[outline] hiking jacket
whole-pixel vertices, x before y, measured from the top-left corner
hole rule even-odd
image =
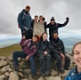
[[[31,28],[31,23],[32,19],[30,15],[27,11],[23,9],[19,14],[18,17],[18,24],[22,31],[24,31],[24,27]]]
[[[57,54],[63,53],[65,56],[65,50],[64,45],[61,39],[57,38],[58,39],[54,39],[50,42],[53,47],[53,52]]]
[[[44,51],[48,51],[46,52],[51,53],[51,48],[52,50],[50,43],[46,40],[47,41],[40,40],[39,42],[38,40],[37,47],[37,51],[39,54],[40,55],[44,54]]]
[[[54,32],[58,32],[58,28],[59,28],[63,27],[67,25],[69,21],[69,19],[65,19],[67,20],[62,24],[58,23],[55,23],[53,26],[50,22],[47,26],[48,29],[49,27],[49,33],[50,35],[54,33]]]
[[[29,57],[34,55],[36,52],[36,47],[35,43],[33,43],[31,39],[25,40],[26,39],[22,39],[20,43],[20,44],[23,48],[23,50],[22,51],[29,56]]]
[[[76,68],[72,70],[71,70],[64,80],[81,80],[81,72],[79,73],[78,73]]]

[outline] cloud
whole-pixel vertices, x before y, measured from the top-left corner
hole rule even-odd
[[[27,4],[31,6],[31,10],[30,12],[33,19],[34,14],[35,15],[41,15],[45,16],[47,22],[49,22],[51,17],[54,16],[56,20],[56,22],[62,23],[64,22],[66,17],[68,16],[70,19],[70,20],[67,26],[61,29],[59,29],[60,34],[67,31],[67,34],[69,34],[70,29],[73,33],[73,31],[77,31],[77,34],[79,34],[78,30],[81,30],[81,9],[80,11],[81,3],[80,5],[81,1],[81,0],[76,1],[78,0],[6,0],[8,1],[1,0],[0,3],[0,13],[1,11],[0,18],[0,34],[6,34],[19,35],[21,34],[20,30],[18,28],[17,21],[17,17],[19,13],[19,11],[20,13],[22,9],[25,8],[25,7]]]

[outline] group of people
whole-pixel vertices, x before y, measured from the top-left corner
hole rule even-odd
[[[39,22],[44,24],[44,26],[45,32],[48,27],[49,29],[50,41],[52,38],[52,36],[54,32],[57,32],[58,34],[58,28],[63,27],[67,25],[69,21],[69,18],[67,17],[65,22],[63,24],[57,23],[56,24],[55,19],[53,16],[50,20],[50,23],[46,24],[48,23],[46,22],[44,17],[41,15],[38,17],[38,15],[36,15],[35,14],[34,19],[32,19],[30,13],[29,14],[30,8],[30,6],[26,6],[26,8],[21,11],[18,16],[18,23],[19,27],[21,30],[22,35],[25,34],[26,35],[26,39],[28,39],[32,38],[33,34],[34,24],[35,22]]]
[[[38,21],[38,17],[36,14],[35,19],[32,20],[32,19],[29,13],[30,9],[30,6],[26,6],[26,7],[20,14],[19,12],[18,19],[18,23],[21,30],[22,36],[22,38],[20,44],[22,48],[22,51],[16,51],[13,53],[14,69],[17,70],[19,69],[18,57],[25,58],[26,58],[27,62],[29,59],[30,63],[31,73],[32,77],[36,76],[36,71],[35,66],[36,68],[35,61],[34,57],[37,56],[40,61],[40,72],[42,76],[48,76],[50,73],[51,72],[50,67],[51,66],[50,63],[52,57],[56,62],[57,72],[58,70],[58,72],[63,74],[64,72],[64,70],[68,70],[70,65],[70,61],[71,61],[69,57],[67,56],[66,56],[65,52],[65,48],[63,42],[59,37],[58,34],[59,34],[58,32],[58,28],[62,27],[66,25],[67,25],[67,24],[69,20],[68,16],[63,24],[57,23],[55,21],[54,17],[52,17],[49,24],[46,24],[45,18],[42,16],[41,15]],[[45,31],[41,36],[39,40],[39,37],[37,35],[33,35],[33,29],[34,25],[33,27],[35,21],[39,22],[43,22],[45,27],[46,28],[44,29],[49,28],[50,41],[47,40],[47,37],[48,35]],[[69,73],[69,75],[64,79],[67,80],[76,80],[78,78],[74,79],[74,77],[72,74],[73,78],[72,79],[70,78],[72,73],[74,73],[74,71],[78,71],[80,67],[76,67],[76,69],[75,69]],[[80,55],[81,51],[75,50],[76,46],[79,45],[78,43],[73,49],[73,54],[76,55]],[[80,59],[75,59],[75,63],[80,64],[81,64],[81,63]],[[62,61],[64,61],[64,66],[62,66]],[[81,44],[80,42],[80,47],[81,49]],[[78,80],[79,80],[81,79],[81,78],[79,79]],[[76,74],[75,72],[74,76],[75,74]],[[78,75],[78,72],[77,73]]]

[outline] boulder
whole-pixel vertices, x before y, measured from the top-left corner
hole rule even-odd
[[[0,67],[3,67],[7,65],[9,63],[7,61],[3,60],[1,60],[0,63]]]
[[[50,77],[46,77],[46,80],[61,80],[61,77],[59,76],[55,77],[51,76]]]
[[[0,80],[5,80],[5,75],[0,75]]]
[[[10,73],[9,80],[19,80],[19,78],[17,72],[13,71],[15,72],[12,72]]]

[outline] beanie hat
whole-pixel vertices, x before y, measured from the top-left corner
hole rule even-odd
[[[52,16],[51,21],[55,21],[55,18],[53,17]]]

